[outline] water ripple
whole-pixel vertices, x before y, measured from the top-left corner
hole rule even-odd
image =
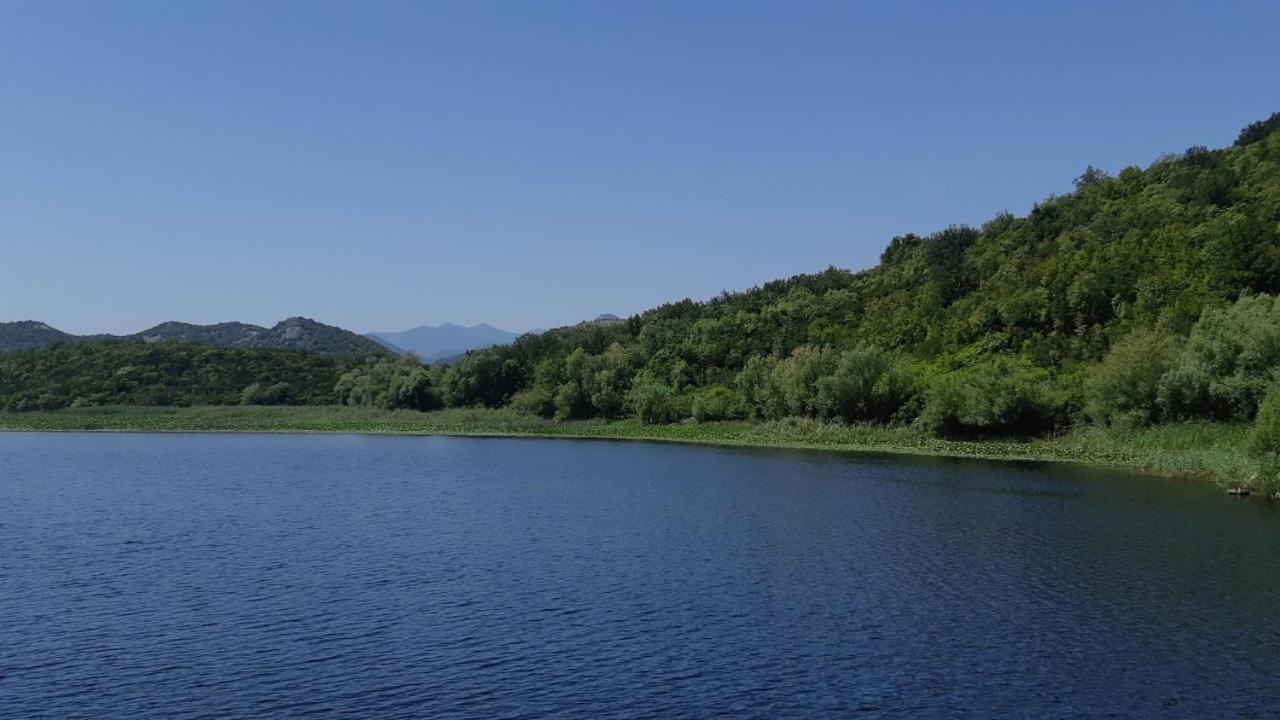
[[[1280,601],[1280,519],[1272,507],[1213,495],[1208,489],[1070,468],[601,443],[420,438],[0,434],[0,718],[315,718],[1262,717],[1275,715],[1267,690],[1280,686],[1280,631],[1265,623]]]

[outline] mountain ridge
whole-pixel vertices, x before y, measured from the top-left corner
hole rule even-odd
[[[0,323],[0,352],[34,349],[57,344],[78,344],[92,342],[138,342],[142,343],[175,342],[230,348],[292,350],[343,356],[388,355],[388,349],[357,333],[296,315],[281,321],[269,328],[235,321],[202,325],[173,321],[166,321],[138,332],[124,335],[99,334],[95,335],[76,335],[59,330],[44,322],[32,320]]]

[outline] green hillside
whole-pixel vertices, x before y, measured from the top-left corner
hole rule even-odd
[[[341,375],[355,361],[329,355],[275,350],[249,350],[174,343],[101,342],[75,344],[0,354],[0,410],[44,410],[97,405],[235,405],[336,404],[334,389]]]
[[[1200,417],[1251,419],[1280,361],[1280,309],[1272,297],[1280,283],[1280,113],[1243,131],[1235,145],[1217,151],[1198,147],[1111,175],[1090,167],[1076,180],[1074,192],[1042,201],[1024,218],[1002,213],[979,228],[955,226],[927,236],[893,237],[877,267],[859,273],[834,268],[699,302],[685,300],[657,308],[618,324],[564,329],[519,339],[510,346],[472,353],[439,379],[450,405],[514,405],[561,418],[636,414],[655,423],[683,418],[814,416],[854,421],[917,422],[945,434],[1037,434],[1091,418],[1101,422],[1143,422]]]

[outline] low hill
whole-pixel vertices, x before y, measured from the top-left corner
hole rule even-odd
[[[77,337],[56,329],[44,323],[35,321],[20,321],[14,322],[0,323],[0,352],[7,352],[42,347],[55,344],[63,344],[76,341]]]
[[[72,344],[101,341],[154,343],[161,342],[176,342],[232,348],[290,350],[345,356],[390,355],[384,347],[358,334],[306,318],[294,317],[285,320],[269,328],[238,322],[199,325],[177,322],[167,322],[134,334],[118,336],[107,335],[79,336],[66,333],[39,322],[0,323],[0,352],[37,348],[57,344]]]

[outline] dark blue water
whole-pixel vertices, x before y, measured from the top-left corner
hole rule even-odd
[[[1068,468],[594,442],[333,436],[212,436],[0,434],[0,718],[342,717],[346,718],[1015,717],[1275,717],[1280,683],[1280,516],[1265,504],[1220,496],[1207,487]]]

